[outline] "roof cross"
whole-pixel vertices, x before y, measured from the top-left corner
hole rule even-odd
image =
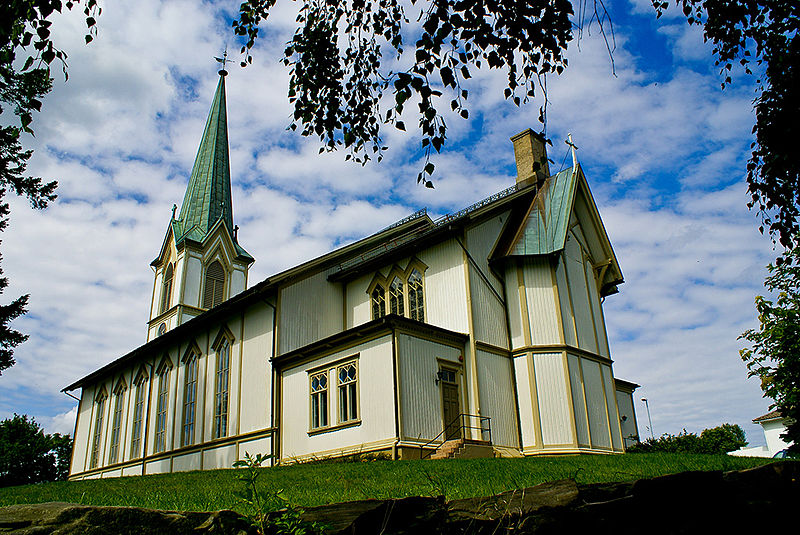
[[[576,154],[577,146],[573,142],[572,138],[571,133],[568,133],[568,138],[565,142],[571,149],[572,156],[573,162],[573,170],[577,168],[577,158]]]

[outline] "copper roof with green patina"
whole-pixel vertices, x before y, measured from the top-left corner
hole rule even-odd
[[[551,177],[544,185],[528,216],[523,233],[519,236],[509,252],[510,255],[534,255],[549,254],[564,248],[569,224],[571,209],[577,183],[577,173],[572,168],[568,168]]]
[[[218,220],[222,219],[229,232],[233,233],[234,229],[233,223],[231,185],[228,144],[225,87],[225,77],[223,73],[220,78],[205,127],[182,205],[179,218],[172,226],[177,243],[187,239],[202,243]],[[244,256],[253,258],[242,248],[236,243],[237,252]]]

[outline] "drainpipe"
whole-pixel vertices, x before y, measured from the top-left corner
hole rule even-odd
[[[265,299],[262,301],[273,309],[272,348],[272,356],[267,358],[270,363],[271,373],[270,411],[271,443],[271,449],[270,466],[274,466],[276,462],[276,433],[275,422],[275,400],[276,372],[272,360],[276,355],[276,341],[277,319],[277,307]]]

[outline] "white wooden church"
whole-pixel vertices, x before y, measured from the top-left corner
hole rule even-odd
[[[512,137],[519,176],[511,187],[454,214],[433,220],[422,210],[366,238],[248,286],[248,269],[255,260],[239,245],[233,220],[225,103],[225,71],[222,72],[180,212],[172,216],[153,266],[155,274],[146,343],[63,389],[81,390],[70,475],[76,479],[230,467],[247,452],[271,454],[273,464],[363,452],[381,452],[403,460],[424,457],[457,438],[488,447],[494,455],[512,456],[563,453],[618,453],[637,435],[632,393],[637,385],[614,378],[602,304],[624,279],[579,163],[550,177],[543,141],[529,130]]]

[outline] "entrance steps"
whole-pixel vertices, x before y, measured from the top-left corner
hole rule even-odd
[[[463,459],[486,458],[490,458],[494,457],[494,451],[490,441],[467,439],[460,438],[446,441],[430,457],[430,459],[438,459],[459,458]]]

